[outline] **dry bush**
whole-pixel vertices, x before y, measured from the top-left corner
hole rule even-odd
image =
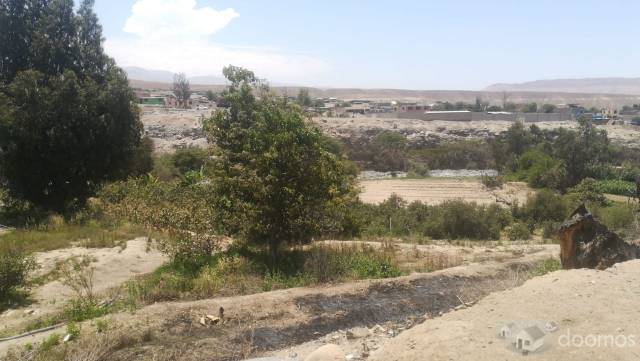
[[[95,301],[95,296],[93,290],[93,280],[95,268],[90,266],[91,260],[87,257],[83,257],[82,259],[72,258],[63,263],[60,268],[60,274],[62,278],[61,282],[72,289],[75,293],[78,299],[82,300],[86,300],[91,302]]]

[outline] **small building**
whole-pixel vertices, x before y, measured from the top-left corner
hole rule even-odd
[[[186,106],[183,101],[179,101],[175,95],[171,94],[170,94],[165,97],[165,106],[171,108],[191,108],[193,105],[193,101],[190,97],[187,101]]]
[[[471,121],[474,114],[470,111],[462,110],[460,111],[426,111],[421,118],[423,120],[432,121],[432,120],[455,121]]]
[[[140,105],[155,106],[165,106],[165,99],[164,97],[152,96],[147,96],[145,97],[138,97],[138,102]]]
[[[534,352],[543,346],[545,333],[541,329],[536,326],[531,326],[520,331],[516,336],[516,349],[521,350],[523,353]]]
[[[354,114],[359,114],[363,115],[368,113],[370,110],[370,105],[367,103],[360,103],[358,104],[352,104],[352,106],[345,108],[345,112],[347,113]]]
[[[500,331],[500,337],[507,339],[511,338],[516,332],[517,331],[517,327],[515,323],[514,322],[510,322],[502,327]]]

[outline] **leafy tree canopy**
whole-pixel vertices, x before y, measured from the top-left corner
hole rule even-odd
[[[322,134],[309,120],[298,106],[274,94],[261,84],[252,72],[238,67],[229,66],[222,71],[231,84],[222,95],[230,106],[227,110],[220,110],[204,122],[209,141],[214,145],[217,175],[214,182],[218,187],[220,196],[217,200],[222,208],[231,209],[230,214],[234,214],[235,232],[251,242],[268,245],[274,260],[281,244],[302,243],[310,241],[313,237],[336,227],[353,195],[354,178],[342,158],[328,150]]]
[[[76,13],[73,0],[7,0],[0,3],[0,177],[12,194],[49,209],[62,210],[75,202],[81,202],[91,195],[98,183],[125,175],[132,157],[140,144],[142,127],[132,91],[129,87],[125,73],[104,53],[102,46],[102,29],[94,12],[92,0],[84,0]]]

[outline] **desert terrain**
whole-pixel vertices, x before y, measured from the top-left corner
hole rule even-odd
[[[346,118],[331,118],[321,117],[312,120],[328,135],[354,143],[358,143],[370,139],[383,130],[395,130],[406,136],[410,144],[418,146],[435,146],[442,143],[460,140],[485,140],[506,131],[513,123],[508,121],[476,121],[466,122],[444,121],[427,121],[407,119],[393,119],[366,117]],[[211,114],[211,110],[171,110],[150,108],[143,111],[142,118],[146,134],[154,140],[156,152],[161,153],[169,152],[178,147],[193,146],[202,147],[206,146],[206,139],[202,131],[201,120]],[[599,125],[599,129],[606,129],[612,142],[618,144],[636,147],[640,146],[640,127],[621,125]],[[552,129],[561,128],[576,129],[577,122],[539,122],[534,124],[543,129]]]

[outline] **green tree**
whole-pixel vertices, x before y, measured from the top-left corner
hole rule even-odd
[[[544,113],[554,113],[557,109],[557,107],[555,105],[551,104],[544,104],[542,107],[543,114]]]
[[[593,124],[590,119],[580,118],[578,131],[571,131],[561,128],[554,144],[554,156],[562,160],[566,168],[567,174],[567,186],[572,186],[577,184],[583,179],[592,175],[597,168],[607,163],[611,155],[608,137],[606,131],[597,129]]]
[[[206,132],[216,154],[215,183],[218,189],[220,207],[234,214],[235,223],[229,228],[231,233],[242,236],[248,241],[268,246],[275,265],[279,248],[284,244],[308,242],[328,228],[335,226],[341,209],[346,209],[347,203],[352,200],[354,181],[342,159],[325,149],[321,132],[313,126],[303,112],[284,98],[277,96],[261,85],[252,72],[241,68],[229,66],[222,71],[231,84],[223,94],[230,107],[227,111],[219,111],[204,122]]]
[[[209,101],[215,101],[217,98],[216,94],[211,90],[207,90],[206,92],[206,96]]]
[[[93,2],[88,0],[82,2],[76,14],[73,0],[39,0],[23,1],[2,1],[0,18],[5,20],[1,26],[18,30],[16,34],[0,36],[2,55],[0,97],[0,177],[13,195],[50,209],[61,210],[75,202],[81,202],[92,194],[98,184],[107,180],[121,177],[141,141],[142,128],[137,107],[125,74],[103,51],[101,30],[96,17],[91,9]],[[20,41],[27,39],[28,48]]]
[[[309,93],[308,89],[303,88],[299,90],[296,100],[299,105],[305,107],[309,107],[313,105],[313,101],[310,96]]]
[[[178,102],[179,107],[181,104],[184,108],[188,108],[189,104],[189,100],[192,93],[190,89],[190,84],[185,74],[183,73],[179,73],[174,75],[173,84],[173,92]]]
[[[390,131],[383,131],[374,137],[371,143],[371,148],[373,152],[373,156],[374,168],[379,171],[402,171],[406,169],[406,156],[407,141],[406,137],[398,132]]]
[[[538,111],[538,107],[537,103],[533,102],[531,103],[523,105],[522,112],[527,113],[535,113]]]

